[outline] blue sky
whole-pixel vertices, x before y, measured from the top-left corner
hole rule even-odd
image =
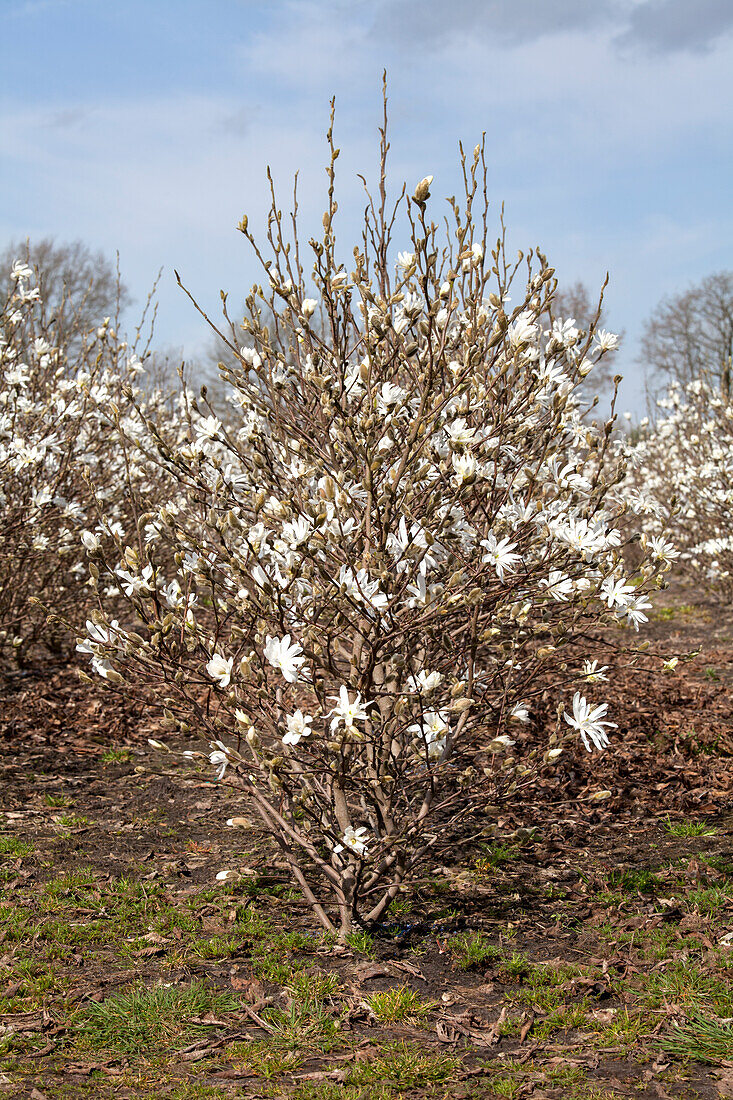
[[[627,333],[617,366],[624,375],[623,403],[641,410],[643,384],[637,359],[639,326],[660,298],[731,264],[733,5],[729,0],[149,0],[147,0],[0,0],[3,30],[0,46],[0,248],[8,239],[51,234],[120,253],[123,274],[140,306],[161,265],[158,340],[195,356],[209,337],[172,277],[174,267],[204,306],[216,313],[220,287],[241,298],[259,272],[235,224],[246,211],[254,228],[265,223],[267,164],[271,165],[286,207],[295,170],[299,170],[304,239],[318,231],[324,199],[325,132],[330,96],[337,98],[342,257],[349,259],[363,205],[356,172],[375,177],[382,68],[389,76],[393,184],[433,173],[435,206],[459,189],[457,141],[471,147],[487,131],[490,194],[496,219],[503,201],[512,247],[541,246],[565,282],[582,279],[594,290],[609,270],[608,324]]]

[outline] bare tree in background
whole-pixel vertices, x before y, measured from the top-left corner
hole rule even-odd
[[[590,293],[587,286],[578,279],[575,283],[566,287],[559,285],[553,303],[553,316],[560,318],[575,318],[578,327],[587,330],[595,320],[597,327],[603,327],[605,319],[605,312],[602,308],[598,312],[598,302],[591,299]]]
[[[57,242],[50,236],[33,241],[27,239],[11,241],[0,253],[0,296],[6,297],[10,284],[10,271],[16,259],[24,260],[38,272],[38,285],[48,319],[53,320],[63,342],[67,344],[83,338],[83,333],[97,326],[109,315],[117,324],[120,313],[131,301],[128,290],[121,280],[117,268],[102,251],[95,251],[82,241]]]
[[[646,321],[642,336],[640,360],[645,364],[652,386],[675,379],[684,385],[704,375],[728,398],[731,392],[731,357],[733,353],[733,271],[722,271],[708,276],[682,293],[663,299]]]

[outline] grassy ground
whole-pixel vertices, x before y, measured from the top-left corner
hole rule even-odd
[[[498,808],[495,834],[466,846],[452,866],[434,866],[412,895],[398,898],[379,937],[360,934],[346,948],[334,945],[316,926],[257,827],[226,829],[221,822],[243,810],[203,772],[162,764],[146,746],[146,718],[78,687],[70,670],[6,677],[0,835],[0,1096],[56,1100],[75,1097],[171,1098],[292,1097],[302,1100],[416,1098],[733,1098],[733,806],[726,725],[733,642],[717,618],[714,639],[680,677],[667,678],[661,695],[618,690],[619,743],[601,766],[580,756],[569,763],[561,792],[538,788],[532,801]],[[712,632],[709,613],[679,601],[662,610],[652,629],[670,652]],[[237,870],[235,880],[216,882],[221,869]]]

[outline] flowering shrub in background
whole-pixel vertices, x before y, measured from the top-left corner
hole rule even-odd
[[[728,396],[704,376],[686,384],[672,383],[665,397],[656,402],[662,413],[655,427],[637,442],[625,448],[630,468],[625,494],[636,510],[644,515],[642,541],[652,553],[669,558],[679,556],[680,568],[728,600],[733,594],[733,405]],[[673,551],[665,539],[668,533],[678,550]]]
[[[53,648],[69,640],[47,617],[47,610],[80,623],[79,612],[89,601],[86,551],[107,539],[131,539],[136,528],[129,489],[154,496],[161,477],[158,469],[154,486],[139,461],[140,452],[122,449],[115,420],[125,422],[133,408],[131,391],[144,368],[135,353],[117,338],[109,318],[90,332],[74,332],[74,353],[60,337],[54,320],[47,319],[31,267],[21,261],[13,264],[8,297],[0,306],[0,603],[0,651],[7,649],[20,658],[31,643],[42,642]],[[136,412],[135,424],[127,423],[130,432],[140,423]]]
[[[613,341],[605,332],[581,334],[571,320],[540,326],[554,290],[553,272],[540,253],[510,262],[502,239],[489,243],[483,150],[464,160],[465,200],[450,203],[453,225],[443,243],[428,215],[431,176],[390,209],[385,189],[386,135],[383,129],[379,194],[368,194],[363,235],[347,268],[336,253],[333,131],[327,207],[308,273],[294,217],[291,237],[274,197],[267,232],[269,254],[260,248],[244,219],[240,226],[263,264],[266,285],[252,289],[241,328],[230,322],[218,332],[237,357],[222,370],[231,405],[227,414],[183,394],[185,442],[170,442],[149,415],[135,441],[176,486],[166,503],[150,510],[137,494],[139,537],[112,557],[103,546],[89,546],[91,579],[100,597],[81,647],[109,683],[151,685],[164,703],[168,725],[209,737],[211,765],[261,817],[322,924],[342,935],[380,920],[391,900],[453,827],[485,801],[487,776],[516,787],[531,764],[548,765],[560,755],[564,738],[579,735],[589,750],[607,744],[606,705],[586,699],[593,683],[606,677],[595,661],[567,665],[566,645],[600,622],[619,621],[635,629],[646,620],[647,594],[668,567],[665,555],[644,554],[632,582],[624,573],[618,520],[628,507],[617,492],[624,469],[610,455],[611,425],[589,426],[582,420],[575,390]],[[515,731],[529,721],[549,678],[558,688],[558,727],[545,752],[532,759],[514,757]],[[107,594],[113,589],[142,627],[134,633],[112,615]],[[402,207],[410,241],[396,254],[392,236]],[[563,709],[563,686],[579,685],[569,711]]]

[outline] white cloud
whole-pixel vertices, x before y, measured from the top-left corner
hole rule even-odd
[[[234,228],[244,212],[248,213],[252,226],[264,230],[268,205],[266,166],[271,165],[283,210],[290,210],[294,172],[299,171],[299,204],[310,233],[318,232],[325,196],[324,166],[326,153],[323,131],[327,117],[327,104],[309,131],[279,115],[274,126],[272,115],[218,98],[179,97],[103,104],[87,111],[70,105],[63,114],[78,116],[73,127],[50,126],[47,108],[19,108],[0,119],[0,139],[11,185],[17,187],[13,220],[0,213],[0,231],[7,236],[52,234],[62,238],[80,237],[110,252],[119,247],[124,275],[141,299],[161,264],[167,269],[161,287],[160,332],[166,343],[200,342],[203,331],[195,313],[172,281],[175,266],[192,292],[216,315],[220,287],[242,296],[262,274],[247,242]],[[347,171],[351,181],[343,190],[355,199],[360,186],[353,171]]]

